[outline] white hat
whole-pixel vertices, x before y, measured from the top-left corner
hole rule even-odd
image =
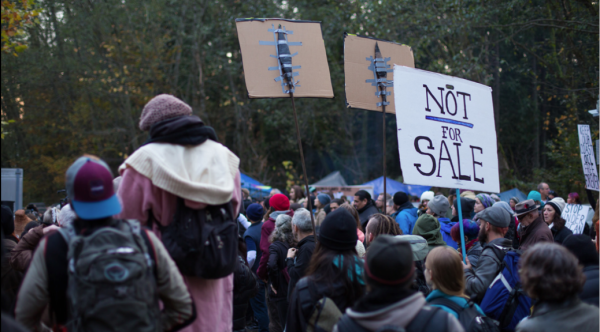
[[[550,204],[559,214],[562,214],[566,204],[563,198],[559,197],[555,197],[555,198],[547,202],[546,204]]]
[[[425,200],[432,201],[434,198],[434,192],[432,191],[426,191],[420,196],[421,201]]]

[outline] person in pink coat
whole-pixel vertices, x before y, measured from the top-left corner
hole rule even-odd
[[[118,191],[118,196],[124,208],[118,218],[138,219],[144,225],[151,225],[156,235],[160,238],[159,225],[166,226],[171,223],[177,207],[177,197],[183,198],[187,207],[200,210],[208,205],[220,205],[231,201],[236,216],[239,210],[241,199],[239,160],[231,151],[218,142],[214,130],[203,123],[197,116],[193,116],[191,107],[174,96],[162,94],[155,97],[147,103],[142,112],[139,125],[141,130],[149,132],[150,138],[119,167],[119,172],[122,178]],[[212,331],[232,331],[233,291],[233,274],[220,279],[209,280],[196,277],[183,276],[196,306],[197,320],[182,331],[188,332],[206,331],[208,327]]]

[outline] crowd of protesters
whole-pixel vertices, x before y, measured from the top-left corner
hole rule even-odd
[[[149,140],[123,162],[115,178],[106,162],[87,154],[74,161],[66,173],[67,205],[48,208],[43,214],[33,205],[18,211],[2,206],[2,328],[8,331],[290,331],[599,331],[598,247],[598,202],[588,193],[595,217],[581,234],[573,234],[561,217],[566,204],[582,204],[579,195],[571,192],[565,201],[543,182],[524,200],[501,201],[498,195],[465,191],[458,196],[427,191],[415,199],[403,191],[373,199],[370,193],[361,189],[352,197],[335,198],[332,193],[306,193],[301,186],[290,187],[287,195],[276,189],[264,200],[254,201],[240,183],[239,159],[218,141],[215,131],[191,113],[190,106],[170,95],[157,95],[142,110],[139,128],[149,132]]]

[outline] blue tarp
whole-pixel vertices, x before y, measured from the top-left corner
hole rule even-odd
[[[509,202],[510,198],[512,197],[516,197],[521,201],[522,201],[527,199],[527,195],[522,192],[518,189],[514,188],[507,191],[503,192],[499,194],[498,195],[502,201]]]
[[[399,191],[401,191],[411,195],[420,197],[423,192],[430,190],[431,186],[411,185],[407,185],[386,177],[386,182],[387,186],[386,191],[391,195]],[[373,199],[377,198],[379,194],[383,192],[383,176],[368,182],[360,185],[369,186],[373,186],[373,191],[374,195]]]
[[[250,177],[240,172],[240,177],[241,187],[249,190],[251,196],[256,199],[262,199],[270,194],[271,188],[261,183],[257,180]],[[267,188],[259,188],[263,186]]]

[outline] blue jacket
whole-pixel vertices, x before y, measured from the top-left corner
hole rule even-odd
[[[399,225],[404,235],[408,235],[412,234],[413,228],[415,224],[418,217],[418,209],[414,207],[402,210],[396,215],[395,220]]]
[[[455,303],[463,307],[467,307],[467,299],[461,297],[448,295],[437,289],[431,292],[426,298],[426,302],[430,302],[435,299],[440,297],[452,300]],[[431,306],[437,306],[451,314],[457,319],[459,319],[458,314],[454,311],[445,306],[436,304],[431,304]],[[475,307],[482,316],[486,316],[480,307],[476,304],[474,304]]]
[[[457,243],[452,239],[451,234],[451,228],[458,222],[454,222],[450,221],[450,219],[442,217],[439,217],[438,220],[440,224],[441,228],[441,230],[440,230],[444,240],[448,246],[453,247],[451,248],[457,249],[458,247]]]

